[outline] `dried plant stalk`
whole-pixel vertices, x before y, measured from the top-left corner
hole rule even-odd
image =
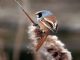
[[[40,58],[43,60],[72,60],[71,52],[67,50],[69,49],[66,49],[64,43],[63,43],[59,40],[57,36],[53,35],[48,35],[45,42],[44,43],[38,52],[38,55],[37,52],[36,53],[39,57],[40,55],[39,59]],[[31,43],[32,43],[30,48],[33,48],[31,49],[36,51],[36,47],[36,46],[38,43],[38,41],[40,37],[36,35],[35,30],[38,28],[35,26],[29,26],[29,31],[28,31],[30,39],[31,39]],[[36,56],[36,55],[35,54],[35,56]]]

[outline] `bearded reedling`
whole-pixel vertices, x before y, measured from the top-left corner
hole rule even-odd
[[[58,24],[57,23],[56,17],[49,11],[45,10],[41,10],[43,11],[38,11],[36,14],[38,24],[41,30],[41,31],[45,33],[43,39],[42,37],[42,41],[41,39],[40,41],[36,48],[36,51],[38,51],[45,41],[47,37],[49,34],[53,34],[56,33]]]
[[[61,42],[55,34],[57,30],[57,26],[58,26],[56,18],[51,12],[46,10],[41,10],[43,11],[38,11],[36,14],[37,20],[37,24],[38,22],[39,27],[31,25],[30,27],[29,25],[29,33],[28,31],[29,35],[29,36],[32,41],[33,46],[32,44],[34,51],[35,49],[37,53],[38,52],[39,57],[40,55],[39,59],[41,56],[42,60],[72,60],[72,57],[70,51],[69,52],[67,48],[66,50],[64,43]]]

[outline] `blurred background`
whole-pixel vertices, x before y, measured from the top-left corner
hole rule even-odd
[[[24,14],[14,0],[0,0],[0,60],[34,60],[33,58],[33,54],[29,53],[32,52],[27,48],[30,43],[29,38],[28,40],[28,35],[27,33],[28,27],[31,23],[28,18],[26,18],[25,14]],[[80,0],[22,0],[21,2],[19,1],[25,9],[35,22],[36,22],[35,13],[36,11],[45,10],[50,10],[57,18],[59,25],[59,27],[58,34],[57,34],[60,40],[64,43],[65,43],[66,47],[71,51],[73,58],[73,60],[80,60]]]

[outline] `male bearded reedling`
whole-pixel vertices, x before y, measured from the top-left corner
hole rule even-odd
[[[46,10],[41,10],[43,11],[39,11],[36,13],[37,19],[37,20],[39,27],[31,25],[30,27],[29,25],[29,31],[28,31],[30,39],[31,39],[32,43],[32,49],[36,49],[35,48],[39,41],[42,36],[45,35],[46,30],[47,31],[49,31],[49,35],[48,35],[46,40],[42,46],[39,50],[38,52],[42,60],[72,60],[72,57],[70,52],[65,48],[63,43],[59,40],[57,36],[54,35],[55,31],[56,33],[57,26],[57,22],[56,18],[51,12]]]

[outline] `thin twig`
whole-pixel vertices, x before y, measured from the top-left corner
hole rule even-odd
[[[46,40],[48,35],[48,31],[41,39],[37,45],[36,47],[36,51],[40,51],[39,50],[43,44]]]
[[[25,10],[20,3],[16,0],[15,1],[19,6],[24,13],[25,13],[26,17],[28,17],[31,22],[35,25],[37,24],[33,21],[33,20]],[[21,1],[20,0],[20,2],[21,2]]]

